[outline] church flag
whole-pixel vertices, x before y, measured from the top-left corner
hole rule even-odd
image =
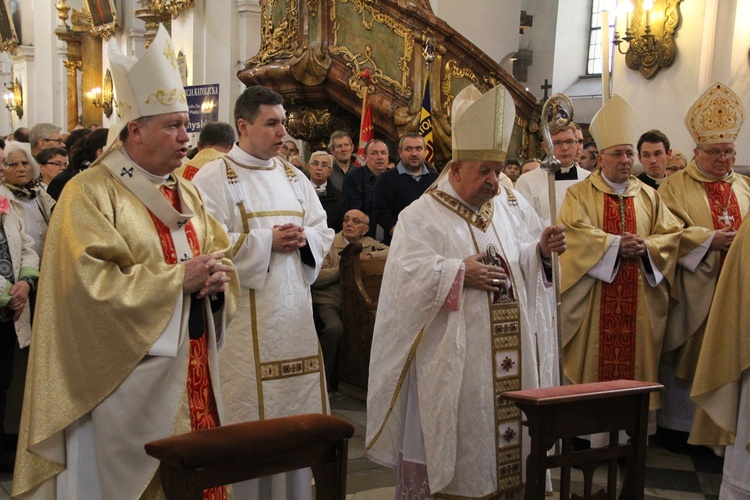
[[[360,166],[365,166],[365,156],[364,149],[366,144],[374,138],[374,131],[372,121],[372,111],[370,103],[368,101],[370,78],[370,72],[368,68],[364,72],[359,75],[365,82],[365,92],[362,107],[362,113],[359,137],[359,146],[356,158],[355,165]]]
[[[427,163],[433,163],[434,155],[433,128],[431,116],[429,78],[428,78],[425,85],[424,95],[422,103],[419,127],[419,133],[425,139],[426,159]]]

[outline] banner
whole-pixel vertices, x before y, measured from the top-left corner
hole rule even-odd
[[[219,84],[206,84],[204,85],[185,86],[185,90],[189,111],[189,123],[187,129],[188,133],[201,132],[203,125],[207,122],[219,122]]]
[[[429,81],[429,77],[425,85],[424,96],[422,104],[419,127],[419,133],[425,139],[426,161],[431,164],[433,163],[434,155],[433,128],[431,117],[430,92]]]
[[[365,80],[365,91],[363,99],[361,123],[359,137],[359,145],[355,161],[355,165],[360,167],[365,165],[365,157],[364,148],[367,143],[374,138],[374,131],[372,121],[372,110],[368,100],[370,79],[370,72],[368,68],[358,76]]]

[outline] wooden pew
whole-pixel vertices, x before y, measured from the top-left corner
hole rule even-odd
[[[366,401],[371,345],[377,305],[386,259],[360,260],[361,243],[351,243],[340,254],[341,258],[339,266],[342,301],[342,316],[344,327],[344,334],[340,365],[341,376],[338,388],[340,393]]]

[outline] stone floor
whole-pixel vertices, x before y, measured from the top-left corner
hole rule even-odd
[[[647,451],[646,476],[646,500],[667,499],[682,500],[717,499],[721,480],[722,460],[709,453],[682,455],[672,453],[655,443],[651,443]],[[366,419],[365,403],[339,394],[332,394],[331,405],[334,414],[350,422],[355,428],[355,434],[349,443],[349,458],[347,482],[347,498],[354,500],[386,500],[393,499],[395,495],[395,471],[375,464],[364,457],[364,446]],[[11,477],[7,475],[0,475],[0,500],[10,499]],[[582,475],[580,471],[573,471],[573,492],[581,495],[583,490]],[[595,485],[603,486],[606,482],[606,469],[602,466],[595,472],[594,480]],[[556,471],[552,471],[554,488],[558,486]],[[548,498],[559,498],[555,495]]]

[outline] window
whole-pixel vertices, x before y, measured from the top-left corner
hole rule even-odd
[[[600,75],[602,72],[602,29],[601,25],[602,17],[601,12],[602,8],[609,0],[592,0],[590,28],[589,47],[588,51],[587,72],[588,75]],[[610,42],[614,38],[615,16],[615,11],[611,10],[609,16],[609,38]],[[610,46],[610,56],[609,67],[611,72],[614,49],[614,46]]]

